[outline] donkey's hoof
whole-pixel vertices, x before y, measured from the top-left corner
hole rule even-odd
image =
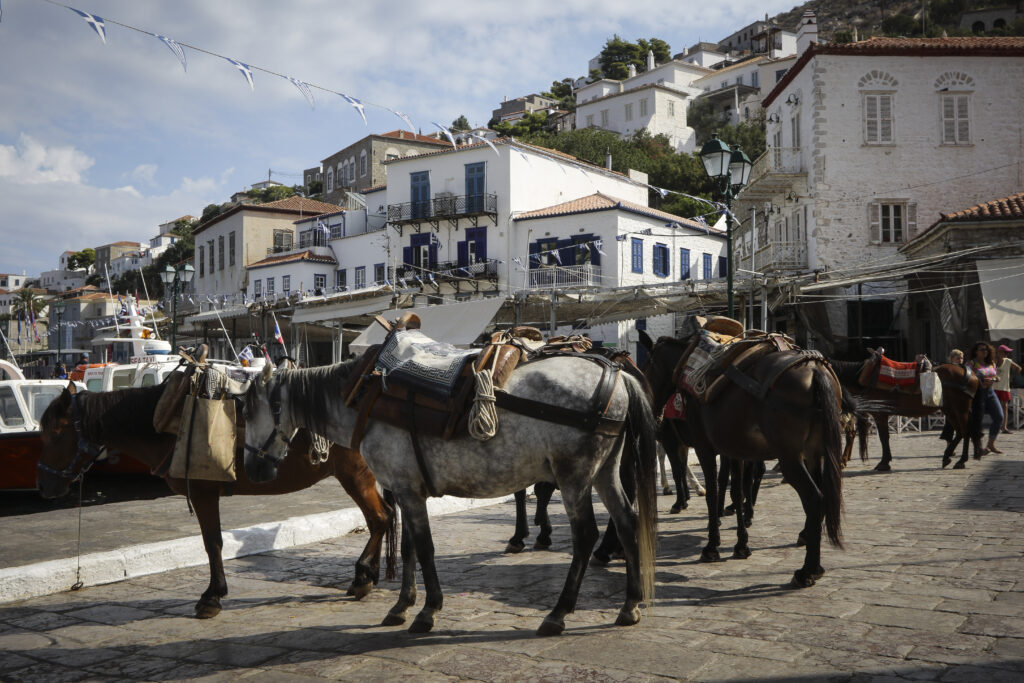
[[[812,574],[812,577],[816,580],[821,578],[825,572],[824,568],[820,564]]]
[[[434,617],[431,615],[426,615],[421,612],[414,620],[408,630],[411,633],[426,633],[432,630],[434,623]]]
[[[641,615],[639,608],[636,606],[630,607],[632,608],[623,607],[620,611],[616,620],[615,625],[620,626],[631,626],[636,624],[640,621]]]
[[[592,556],[591,562],[600,565],[604,566],[609,564],[611,560],[611,556],[607,553],[599,549],[594,552]]]
[[[363,584],[357,584],[353,583],[349,588],[346,595],[352,596],[354,600],[358,601],[367,596],[372,590],[374,585],[371,581]]]
[[[813,575],[802,569],[796,571],[790,584],[790,588],[806,588],[815,585],[816,581]]]
[[[961,460],[956,463],[953,467],[954,470],[965,469],[966,462]]]
[[[525,544],[521,543],[515,543],[511,541],[506,545],[505,553],[509,554],[513,554],[522,552],[525,548]]]
[[[716,548],[706,547],[701,551],[700,561],[708,563],[721,561],[721,557],[719,552]]]
[[[750,528],[752,525],[752,517],[747,517],[746,515],[743,519],[743,524],[745,528]]]
[[[213,601],[206,601],[205,599],[201,599],[195,606],[195,617],[198,619],[208,619],[216,617],[221,611],[221,606],[219,600]]]
[[[404,624],[408,615],[405,611],[401,612],[395,612],[393,611],[388,613],[381,623],[382,626],[396,626]]]
[[[881,472],[887,472],[891,471],[891,467],[887,461],[881,461],[875,466],[874,470]]]
[[[952,458],[948,456],[944,456],[942,459],[942,468],[944,469],[950,465],[952,461]]]
[[[801,531],[798,536],[797,542],[796,543],[797,547],[802,547],[807,545],[807,540],[804,531]]]
[[[751,556],[751,552],[748,546],[742,546],[736,545],[734,549],[732,557],[735,559],[747,559]]]
[[[533,548],[539,550],[549,550],[552,544],[550,537],[546,539],[538,537],[535,542]]]
[[[557,620],[550,617],[545,618],[541,625],[536,632],[538,636],[545,637],[560,635],[564,630],[564,620]]]
[[[682,503],[677,503],[673,505],[670,509],[670,514],[678,514],[680,511],[688,508],[688,504],[684,502]]]
[[[702,497],[706,496],[706,490],[703,486],[699,486],[696,488],[696,492],[698,496]]]
[[[673,491],[671,487],[667,486],[666,485],[663,489],[662,494],[666,496],[669,496],[673,494]]]

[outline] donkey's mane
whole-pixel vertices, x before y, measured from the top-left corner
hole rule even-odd
[[[287,409],[294,423],[307,422],[314,433],[324,434],[333,418],[332,412],[333,404],[332,398],[342,401],[346,398],[341,395],[341,387],[349,377],[354,368],[362,357],[328,366],[282,371],[275,374],[271,380],[287,390],[289,400]],[[294,419],[299,415],[303,416],[302,420]]]
[[[150,387],[125,389],[105,392],[81,392],[77,400],[81,413],[82,432],[91,440],[101,442],[113,436],[132,437],[158,437],[153,425],[153,419],[157,403],[164,389],[163,384]],[[50,428],[63,409],[61,398],[57,398],[45,411],[40,421],[44,429]],[[70,405],[66,412],[70,419],[72,413]]]

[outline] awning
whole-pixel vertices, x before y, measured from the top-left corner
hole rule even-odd
[[[466,346],[474,342],[491,322],[497,312],[505,302],[504,297],[492,297],[452,304],[389,311],[387,317],[397,317],[407,312],[414,312],[421,320],[421,332],[436,341],[446,342],[456,346]],[[379,324],[372,324],[348,345],[351,353],[362,354],[369,346],[383,342],[386,332]]]
[[[221,320],[243,317],[247,316],[249,312],[248,306],[242,305],[234,305],[223,309],[206,311],[187,317],[185,323],[192,324],[215,321],[218,321],[218,313]]]
[[[297,308],[291,320],[292,324],[312,322],[317,322],[354,317],[370,313],[378,313],[391,307],[392,297],[390,293],[370,299],[359,299],[352,301],[347,300],[332,304]]]
[[[1005,338],[1014,339],[1024,338],[1024,257],[1013,259],[1002,259],[980,260],[976,263],[989,329],[989,338],[994,341]]]

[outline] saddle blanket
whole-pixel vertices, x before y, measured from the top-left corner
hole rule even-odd
[[[375,370],[381,374],[384,390],[391,381],[442,401],[450,398],[467,360],[478,355],[478,349],[464,350],[447,343],[432,340],[418,330],[403,330],[392,332],[383,345],[377,358]]]
[[[715,363],[715,352],[721,345],[712,338],[705,330],[700,330],[697,344],[686,360],[680,379],[680,387],[696,396],[700,396],[707,388],[706,375]]]
[[[893,386],[898,386],[902,387],[915,385],[917,372],[917,362],[896,362],[881,355],[880,360],[881,361],[878,376],[878,383]]]
[[[662,412],[662,416],[666,419],[676,419],[685,420],[686,414],[686,409],[683,397],[679,392],[674,392],[667,400]]]

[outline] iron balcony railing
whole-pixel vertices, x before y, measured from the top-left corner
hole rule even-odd
[[[805,270],[808,266],[808,255],[806,241],[773,241],[760,248],[754,253],[753,266],[751,270],[759,272],[782,271],[796,271]]]
[[[532,268],[529,272],[529,288],[534,289],[575,286],[602,286],[601,266],[588,264]]]
[[[784,147],[771,147],[755,160],[748,183],[749,186],[770,173],[784,174],[798,174],[807,172],[803,162],[802,148]]]
[[[429,200],[388,205],[388,222],[394,223],[407,222],[432,218],[436,219],[455,218],[462,216],[468,216],[497,213],[497,194],[475,194],[473,195],[439,195]]]
[[[424,268],[411,264],[404,264],[396,268],[395,273],[397,278],[412,279],[417,276],[422,280],[429,279],[432,274],[435,279],[439,277],[466,278],[497,278],[499,261],[492,259],[485,259],[467,264],[460,264],[456,262],[440,262],[429,268]]]

